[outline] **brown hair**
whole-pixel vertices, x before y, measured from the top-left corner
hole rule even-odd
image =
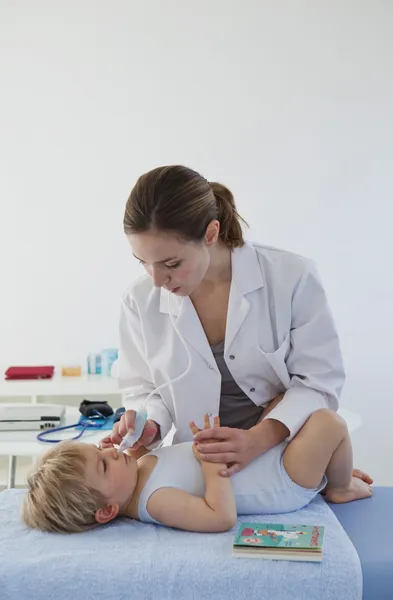
[[[184,166],[176,165],[160,167],[146,173],[140,177],[131,192],[126,204],[123,222],[125,234],[140,233],[153,229],[160,231],[174,232],[184,239],[190,241],[201,241],[205,234],[207,226],[212,220],[217,219],[220,223],[219,239],[230,249],[243,246],[244,242],[241,224],[248,225],[237,212],[234,198],[230,190],[223,185],[215,182],[210,183],[198,173]]]
[[[21,517],[27,526],[44,531],[64,533],[81,532],[91,528],[97,524],[95,518],[95,511],[106,505],[105,498],[101,493],[86,482],[85,466],[86,462],[82,449],[82,444],[71,441],[64,441],[48,451],[40,458],[36,469],[27,479],[27,493],[21,508]]]

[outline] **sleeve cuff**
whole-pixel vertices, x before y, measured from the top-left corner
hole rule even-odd
[[[289,429],[290,433],[286,440],[290,442],[293,438],[303,426],[310,416],[319,409],[328,408],[332,410],[338,410],[338,402],[336,406],[330,406],[324,394],[315,390],[308,388],[294,386],[288,389],[280,403],[266,416],[266,419],[274,419],[280,421]]]

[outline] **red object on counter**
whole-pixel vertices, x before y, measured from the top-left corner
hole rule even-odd
[[[52,378],[54,373],[55,367],[53,366],[12,366],[7,369],[5,373],[5,380],[41,379],[48,379]]]

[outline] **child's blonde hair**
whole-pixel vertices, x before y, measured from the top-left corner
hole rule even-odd
[[[86,460],[83,453],[82,444],[71,441],[63,441],[48,451],[40,458],[36,469],[27,479],[27,494],[22,504],[21,513],[22,518],[27,526],[49,532],[58,532],[62,533],[81,532],[86,530],[97,524],[95,518],[95,511],[107,504],[104,495],[87,483],[85,470]]]

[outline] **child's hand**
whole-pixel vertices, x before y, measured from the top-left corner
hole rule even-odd
[[[103,439],[100,442],[98,447],[101,449],[114,448],[114,445],[112,441],[110,436],[108,436]]]
[[[193,442],[193,448],[192,446],[194,455],[198,462],[204,461],[199,452],[197,442]],[[194,435],[201,431],[203,431],[196,426],[195,421],[191,421],[189,424],[191,430]],[[208,414],[204,414],[204,429],[211,429],[210,419]],[[213,422],[213,428],[220,428],[220,420],[219,416],[215,416]],[[204,443],[208,443],[213,442],[214,444],[215,440],[213,439],[204,440]]]

